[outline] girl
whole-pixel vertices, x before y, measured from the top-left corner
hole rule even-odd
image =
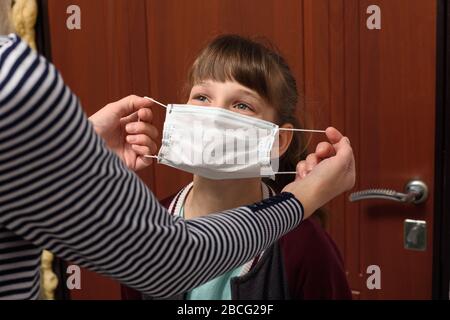
[[[247,263],[175,298],[195,299],[350,299],[351,295],[340,254],[334,242],[315,220],[309,219],[277,242],[262,254],[254,258]],[[189,97],[188,104],[203,106],[219,106],[234,112],[276,123],[282,128],[301,128],[296,116],[298,101],[298,94],[295,80],[285,60],[279,55],[264,45],[242,37],[233,35],[225,35],[215,39],[201,52],[191,68],[188,80]],[[226,180],[212,180],[194,174],[193,182],[184,188],[176,195],[164,201],[171,214],[189,219],[203,216],[267,198],[281,191],[285,185],[296,178],[291,175],[277,175],[275,180],[257,178]],[[303,157],[305,141],[302,136],[291,131],[280,131],[279,138],[280,171],[295,171],[296,165]],[[314,164],[315,159],[309,159],[301,163],[300,167],[304,176]]]

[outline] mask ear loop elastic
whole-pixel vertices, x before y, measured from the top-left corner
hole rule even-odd
[[[150,158],[158,160],[160,158],[158,156],[154,155],[144,155],[145,158]]]
[[[149,100],[167,109],[168,107],[168,106],[156,100],[155,100],[152,98],[145,96],[144,98]]]
[[[326,131],[324,130],[319,130],[307,129],[303,129],[287,128],[278,128],[279,131],[291,131],[304,132],[321,133],[326,133]]]
[[[326,133],[326,131],[324,130],[305,129],[286,128],[279,128],[279,131],[292,131],[301,132],[320,133]],[[287,175],[292,174],[294,175],[298,173],[295,171],[290,171],[292,172],[286,171],[284,172],[277,172],[273,173],[276,175],[285,174]]]
[[[150,97],[145,96],[144,98],[149,100],[167,109],[168,107],[168,106]],[[144,155],[144,158],[148,158],[157,159],[158,161],[159,157],[155,155]],[[140,122],[140,119],[137,120]]]

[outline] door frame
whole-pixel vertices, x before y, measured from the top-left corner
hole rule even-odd
[[[450,278],[450,196],[450,151],[450,4],[448,0],[437,0],[437,4],[436,67],[436,99],[435,170],[435,186],[434,233],[433,276],[433,299],[450,300],[450,290],[449,286]]]
[[[48,0],[37,0],[38,14],[35,29],[36,34],[35,39],[38,52],[51,62],[52,60],[49,28],[48,9]],[[66,263],[55,255],[54,255],[51,268],[57,277],[58,281],[58,285],[54,291],[55,300],[69,300],[70,296],[69,291],[66,285],[67,277],[66,269],[67,269]]]

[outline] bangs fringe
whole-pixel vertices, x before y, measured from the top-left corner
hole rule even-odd
[[[210,80],[221,82],[234,81],[257,92],[264,99],[271,103],[273,102],[273,95],[270,91],[270,78],[273,77],[274,62],[270,60],[270,52],[260,44],[248,40],[241,37],[229,37],[218,38],[205,49],[195,61],[190,71],[189,80],[191,87],[203,81]]]

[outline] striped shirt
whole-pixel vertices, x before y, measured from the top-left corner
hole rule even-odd
[[[164,297],[187,291],[251,259],[278,238],[298,225],[303,217],[303,206],[291,193],[285,193],[260,203],[197,219],[187,220],[169,215],[142,181],[124,165],[118,157],[107,149],[103,140],[97,136],[81,108],[77,99],[66,86],[54,66],[32,51],[17,35],[10,35],[0,48],[0,299],[37,299],[39,292],[39,266],[41,249],[47,248],[60,257],[115,279],[149,296]]]

